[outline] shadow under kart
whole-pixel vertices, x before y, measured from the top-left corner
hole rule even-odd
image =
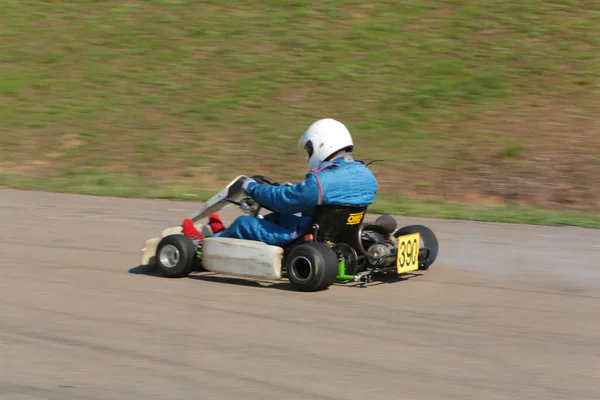
[[[190,217],[196,226],[206,237],[202,243],[190,239],[182,233],[181,226],[165,229],[159,237],[147,240],[142,252],[141,267],[155,265],[163,276],[174,278],[185,277],[195,270],[203,270],[232,276],[273,280],[288,279],[293,289],[312,292],[326,289],[334,283],[371,282],[374,276],[380,274],[400,276],[414,272],[427,270],[437,258],[439,245],[436,235],[425,225],[410,225],[397,229],[397,222],[391,215],[382,215],[373,222],[363,222],[368,207],[329,205],[317,207],[306,231],[297,239],[283,246],[273,246],[257,241],[214,237],[209,225],[197,223],[212,213],[233,205],[237,206],[244,212],[256,218],[264,218],[260,213],[262,207],[251,199],[242,188],[242,182],[245,177],[241,174],[210,199]],[[255,174],[252,178],[261,183],[280,185],[266,177]]]

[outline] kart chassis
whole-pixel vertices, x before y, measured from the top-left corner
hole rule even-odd
[[[307,230],[293,241],[274,249],[277,254],[269,267],[277,272],[264,275],[290,278],[302,290],[322,290],[334,282],[371,282],[375,274],[403,274],[420,270],[427,270],[437,257],[438,243],[434,233],[424,225],[409,225],[397,230],[397,222],[389,215],[380,216],[375,222],[364,222],[367,207],[334,206],[319,206],[315,212]],[[213,265],[207,268],[205,264],[210,254],[205,254],[204,247],[217,241],[230,243],[234,246],[244,245],[261,246],[265,249],[274,247],[256,242],[237,239],[213,238],[208,224],[198,224],[198,228],[207,236],[203,243],[188,238],[182,234],[180,226],[164,230],[160,237],[148,240],[142,252],[143,264],[154,261],[167,276],[178,277],[187,275],[192,269],[205,269],[228,274],[254,277],[261,276],[261,272],[244,273],[235,266],[223,271]],[[189,217],[196,224],[213,213],[231,206],[237,206],[245,213],[257,218],[264,218],[260,213],[262,208],[241,188],[245,175],[239,175]],[[309,289],[304,288],[300,278],[290,276],[290,257],[297,253],[306,252],[310,246],[314,255],[302,256],[297,259],[316,257],[313,264],[326,266],[328,277],[325,283],[313,284]],[[170,273],[168,264],[186,262],[194,265],[186,265],[182,273]],[[264,184],[278,185],[280,184],[264,176],[254,174],[253,179]],[[180,261],[181,253],[187,245],[186,254],[193,250],[193,257],[189,256],[188,261]],[[180,241],[166,246],[161,246],[165,240]],[[252,259],[243,261],[239,258],[238,262],[252,262]]]

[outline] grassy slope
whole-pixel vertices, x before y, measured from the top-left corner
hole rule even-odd
[[[240,174],[264,173],[282,181],[302,178],[305,157],[292,152],[298,136],[313,120],[330,115],[347,123],[355,135],[360,159],[385,159],[373,167],[381,182],[382,194],[378,207],[420,215],[545,222],[600,223],[597,214],[558,214],[509,206],[480,205],[473,214],[468,206],[449,205],[436,200],[516,204],[600,210],[600,138],[596,117],[599,113],[599,7],[597,1],[428,1],[363,3],[352,1],[119,1],[67,1],[3,0],[4,19],[0,27],[0,74],[1,184],[93,193],[179,196],[183,193],[204,193]],[[398,194],[434,199],[421,206],[412,197],[393,203]]]

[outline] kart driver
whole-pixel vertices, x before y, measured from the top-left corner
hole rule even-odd
[[[271,245],[281,245],[292,241],[304,233],[310,222],[313,211],[318,205],[333,205],[367,206],[373,202],[379,186],[371,170],[363,163],[354,159],[352,153],[354,147],[352,137],[346,126],[340,122],[329,118],[316,121],[304,132],[298,143],[298,147],[307,151],[309,172],[305,176],[304,180],[298,183],[275,186],[261,184],[250,178],[243,180],[243,188],[258,204],[273,211],[262,219],[244,215],[238,217],[226,230],[218,213],[210,214],[208,223],[215,237],[225,237],[259,241]],[[182,226],[184,232],[188,237],[202,241],[205,236],[195,228],[192,220],[185,219]]]

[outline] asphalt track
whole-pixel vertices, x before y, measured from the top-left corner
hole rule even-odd
[[[154,276],[139,266],[139,251],[147,238],[157,235],[165,227],[176,225],[198,204],[152,200],[135,200],[67,195],[0,189],[1,248],[0,311],[0,399],[170,399],[564,399],[599,399],[600,391],[600,231],[572,228],[553,228],[431,220],[423,221],[438,233],[441,244],[440,257],[430,271],[410,279],[361,287],[337,285],[326,291],[312,294],[292,292],[284,281],[275,284],[203,275],[174,280]],[[236,214],[226,212],[227,222]],[[404,225],[414,220],[399,219]]]

